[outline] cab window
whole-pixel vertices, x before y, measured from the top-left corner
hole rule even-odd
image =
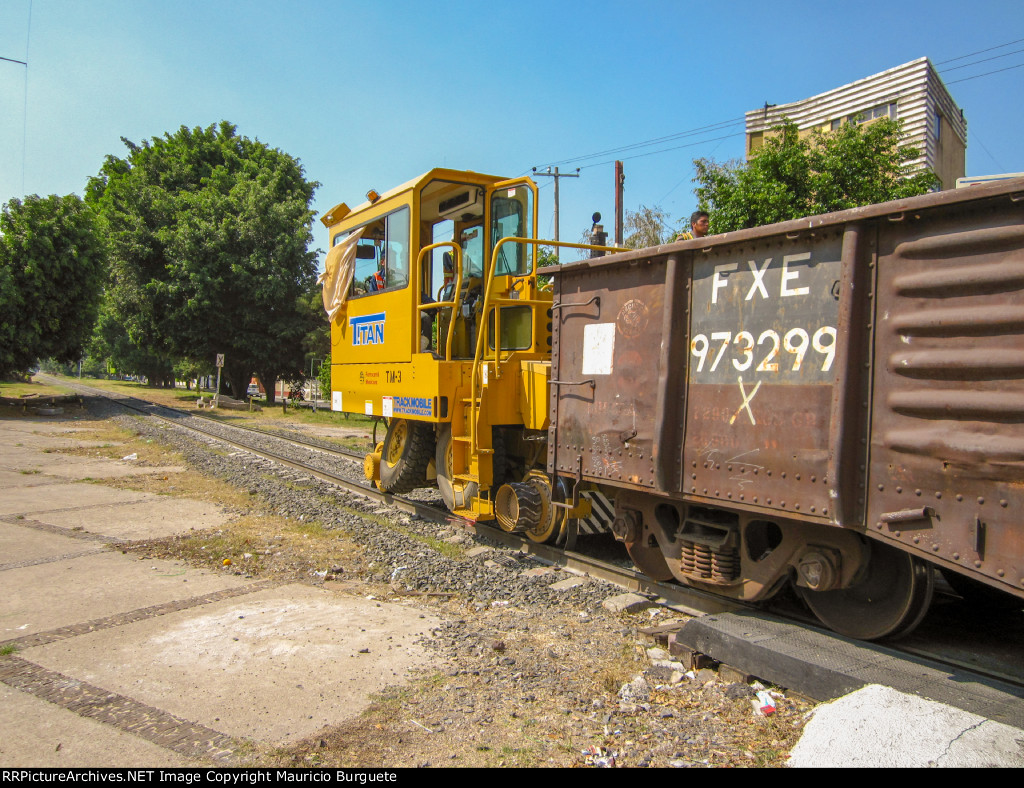
[[[408,285],[410,265],[410,230],[408,207],[403,207],[366,225],[362,236],[357,243],[355,269],[351,289],[351,296],[355,297],[404,288]],[[335,243],[342,239],[339,235]]]
[[[532,193],[527,186],[521,185],[507,189],[503,189],[493,195],[491,205],[491,248],[494,248],[500,239],[510,237],[530,237],[530,229]],[[500,247],[494,275],[520,275],[528,273],[532,268],[529,251],[530,245],[507,243]]]

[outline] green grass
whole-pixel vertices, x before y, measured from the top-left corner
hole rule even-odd
[[[13,654],[17,652],[18,648],[16,644],[12,643],[9,643],[4,645],[0,646],[0,656],[4,656]]]
[[[279,400],[271,406],[264,400],[255,400],[263,409],[257,412],[235,411],[231,410],[207,411],[208,415],[231,421],[241,421],[255,426],[272,427],[276,425],[296,423],[344,428],[372,430],[373,420],[363,415],[338,413],[326,408],[319,408],[315,414],[311,408],[297,408],[289,406],[285,413]],[[188,410],[195,409],[196,400],[201,397],[208,400],[214,395],[208,391],[187,390],[182,388],[167,389],[156,388],[134,381],[128,381],[82,378],[82,383],[92,387],[149,400],[169,406]],[[3,396],[21,396],[6,393],[6,388],[19,385],[31,387],[32,391],[42,391],[42,384],[4,384],[0,392]],[[73,384],[77,379],[63,378]],[[59,393],[72,393],[62,389]]]
[[[71,389],[61,386],[44,384],[40,382],[33,381],[28,383],[18,382],[0,383],[0,396],[11,398],[20,398],[34,395],[41,398],[53,396],[63,396],[75,393]]]

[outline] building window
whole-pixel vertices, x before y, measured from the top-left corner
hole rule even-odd
[[[897,118],[897,104],[895,102],[880,104],[858,113],[850,117],[850,122],[857,124],[862,124],[883,117],[887,117],[894,120]]]
[[[940,112],[936,111],[934,115],[934,134],[936,142],[941,142],[942,116]]]

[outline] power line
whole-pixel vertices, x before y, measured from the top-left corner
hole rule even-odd
[[[942,61],[935,64],[937,66],[971,57],[1008,46],[1023,42],[1024,42],[1024,38],[991,47],[964,55]]]
[[[1006,172],[1007,168],[1002,165],[991,153],[974,131],[973,129],[969,129],[969,134],[972,139],[979,144],[996,166],[999,171]]]
[[[974,66],[986,62],[1024,52],[1024,49],[1019,49],[1011,52],[1005,53],[991,57],[943,70],[942,73],[947,73],[951,71]]]
[[[709,139],[701,140],[686,144],[657,150],[626,157],[619,157],[619,160],[628,160],[650,156],[705,144],[717,141],[737,137],[737,132],[723,136]],[[582,166],[580,169],[586,169],[599,166],[613,162],[616,159],[610,159],[604,161]]]
[[[716,131],[741,122],[745,122],[745,117],[734,118],[652,139],[583,155],[545,164],[537,167],[560,166],[627,151],[659,144],[677,139],[698,135],[703,132]]]
[[[1024,63],[1016,65],[972,76],[951,81],[946,83],[947,86],[953,84],[978,78],[1018,68],[1024,67]]]

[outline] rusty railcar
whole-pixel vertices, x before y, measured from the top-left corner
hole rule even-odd
[[[834,629],[861,639],[893,636],[917,626],[931,600],[934,570],[1024,597],[1024,183],[1015,180],[856,209],[544,269],[555,281],[547,471],[580,489],[598,489],[615,502],[615,532],[642,571],[748,601],[766,599],[791,580],[817,616]]]

